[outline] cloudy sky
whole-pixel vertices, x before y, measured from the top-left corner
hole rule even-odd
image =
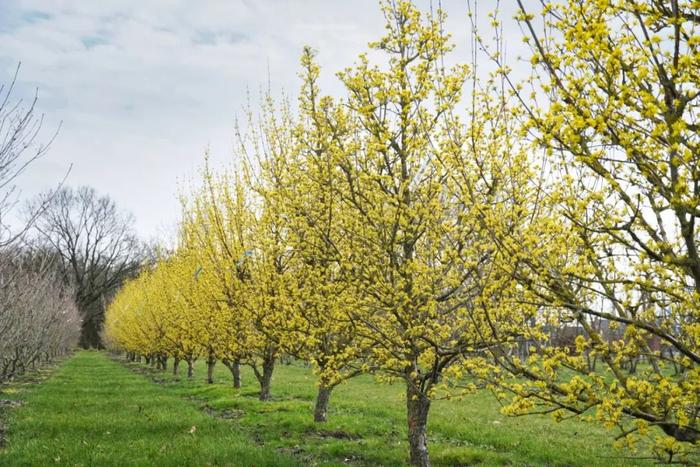
[[[245,105],[248,89],[254,95],[269,82],[273,93],[285,92],[294,96],[299,84],[297,76],[300,51],[307,43],[318,50],[327,92],[337,92],[339,88],[332,73],[352,64],[356,56],[383,33],[383,19],[374,0],[101,0],[0,0],[0,82],[8,83],[18,63],[22,62],[16,97],[30,98],[35,87],[39,89],[39,108],[46,116],[45,137],[62,122],[61,130],[49,153],[22,176],[19,185],[25,198],[56,185],[72,165],[67,184],[75,186],[87,184],[114,198],[120,207],[135,214],[138,230],[146,239],[171,233],[178,215],[178,182],[193,177],[207,147],[215,161],[224,162],[231,155],[233,143],[232,123]],[[459,60],[468,61],[466,0],[442,0],[450,16],[447,27],[454,35]],[[418,3],[427,8],[427,0]]]

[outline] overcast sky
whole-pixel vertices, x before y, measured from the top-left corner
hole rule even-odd
[[[98,0],[0,0],[0,82],[8,83],[19,61],[22,65],[16,97],[31,97],[34,88],[39,88],[39,108],[46,116],[46,138],[62,120],[62,128],[49,153],[22,176],[19,182],[24,198],[55,186],[72,164],[67,183],[73,186],[87,184],[114,198],[120,207],[135,214],[138,232],[146,239],[171,233],[178,216],[178,181],[192,179],[207,147],[215,160],[221,162],[231,157],[233,120],[245,105],[247,89],[255,95],[269,80],[273,93],[285,92],[294,96],[298,87],[298,60],[302,47],[307,44],[317,49],[324,75],[323,84],[327,92],[339,92],[334,72],[352,64],[368,42],[383,35],[383,19],[375,0]],[[459,60],[468,62],[466,0],[445,0],[441,1],[450,16],[447,27],[454,35]],[[428,0],[417,2],[427,8]]]

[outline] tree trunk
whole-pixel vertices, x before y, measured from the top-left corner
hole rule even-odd
[[[178,376],[179,369],[179,365],[180,361],[178,358],[175,358],[173,364],[173,374],[174,376]]]
[[[241,387],[240,365],[239,361],[237,360],[233,362],[233,365],[231,370],[233,379],[233,385],[235,389],[240,389]]]
[[[270,400],[271,394],[271,380],[274,368],[275,361],[274,357],[267,356],[263,361],[262,369],[264,370],[261,375],[256,369],[256,375],[258,378],[260,385],[260,389],[259,400],[264,401]]]
[[[209,384],[213,384],[214,382],[214,369],[216,361],[216,360],[213,355],[214,354],[210,354],[207,360],[207,383]]]
[[[430,401],[418,388],[417,382],[409,380],[407,382],[407,410],[408,438],[410,449],[410,461],[411,465],[419,467],[430,467],[430,463],[427,446],[427,422],[430,405]]]
[[[320,385],[318,389],[316,401],[314,411],[314,421],[321,423],[327,421],[327,414],[331,393],[333,388],[322,385]]]
[[[187,360],[188,368],[187,375],[188,379],[191,379],[193,376],[193,361],[191,358]]]
[[[233,383],[233,387],[236,389],[240,389],[241,385],[240,372],[240,364],[238,360],[232,360],[234,361],[226,360],[221,360],[229,369],[232,375]]]
[[[81,327],[81,333],[79,342],[79,346],[85,349],[89,349],[93,348],[98,349],[103,349],[100,333],[102,326],[101,318],[104,311],[100,309],[98,315],[94,315],[90,310],[81,310],[84,320]]]

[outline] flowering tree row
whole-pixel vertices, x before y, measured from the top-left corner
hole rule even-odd
[[[302,88],[296,106],[265,97],[259,114],[250,114],[239,139],[235,167],[219,174],[206,164],[199,187],[184,197],[179,246],[124,287],[107,311],[106,334],[112,346],[133,353],[190,362],[199,357],[225,362],[237,379],[239,364],[251,365],[260,384],[260,399],[269,399],[275,362],[285,353],[311,362],[319,378],[315,419],[324,421],[332,388],[359,372],[404,384],[410,458],[413,465],[428,465],[427,422],[432,399],[466,393],[483,381],[509,401],[505,413],[551,412],[557,419],[571,413],[620,431],[619,442],[634,450],[638,443],[663,461],[687,461],[696,455],[700,438],[700,260],[697,254],[700,180],[696,118],[698,95],[697,4],[678,2],[576,1],[531,13],[520,3],[519,21],[532,48],[533,78],[517,83],[502,58],[498,36],[492,47],[474,31],[474,42],[496,67],[486,78],[465,65],[448,66],[452,49],[441,11],[423,15],[410,1],[383,3],[387,33],[371,46],[377,64],[366,55],[337,75],[346,92],[335,98],[322,93],[313,50],[305,48],[301,61]],[[569,347],[557,344],[552,334],[575,326],[580,331]]]

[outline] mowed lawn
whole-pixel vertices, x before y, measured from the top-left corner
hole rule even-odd
[[[51,378],[38,385],[24,386],[18,393],[0,394],[0,398],[19,397],[27,402],[10,413],[7,449],[0,449],[0,465],[282,465],[405,465],[407,457],[403,391],[401,384],[383,385],[366,376],[356,378],[338,388],[332,396],[328,424],[313,424],[311,412],[315,391],[313,374],[302,365],[279,365],[275,371],[272,402],[262,403],[256,399],[257,386],[251,371],[243,370],[243,388],[238,392],[231,387],[229,370],[217,364],[215,385],[206,385],[204,362],[198,362],[193,381],[131,363],[130,369],[101,352],[81,352],[65,363]],[[429,421],[431,458],[436,465],[536,465],[579,466],[644,465],[639,461],[621,459],[628,454],[610,447],[612,433],[580,421],[571,420],[558,423],[545,416],[510,418],[498,414],[498,404],[485,390],[458,401],[435,401]]]
[[[226,421],[210,416],[174,391],[163,388],[108,358],[106,354],[95,352],[80,352],[61,366],[52,377],[38,385],[22,385],[20,391],[0,391],[0,399],[21,398],[25,404],[3,416],[8,426],[6,447],[0,450],[0,466],[26,465],[31,466],[62,465],[78,466],[177,465],[298,465],[292,457],[256,447],[248,436]]]

